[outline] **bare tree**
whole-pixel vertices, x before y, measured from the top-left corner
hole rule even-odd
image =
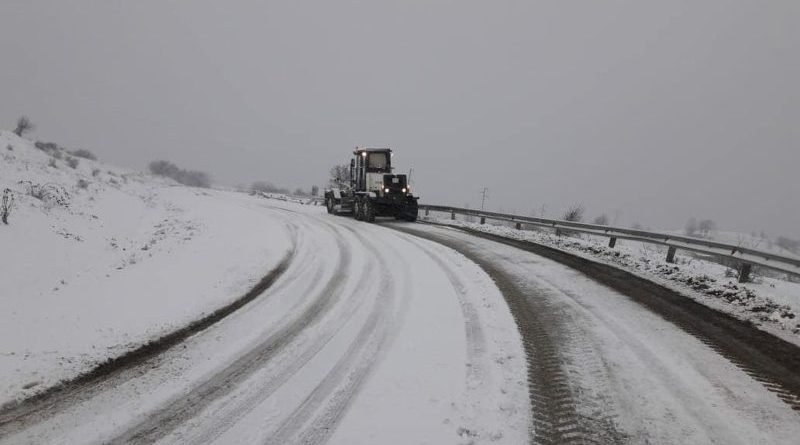
[[[600,225],[607,225],[609,224],[609,220],[608,216],[604,213],[597,217],[593,220],[593,224]]]
[[[329,182],[331,187],[343,188],[349,185],[351,181],[350,168],[349,164],[334,165],[330,170],[330,178]]]
[[[315,185],[314,184],[311,188],[311,196],[315,197],[318,196],[319,192],[319,186]]]
[[[17,121],[16,127],[14,132],[17,136],[21,137],[25,134],[33,130],[35,127],[28,117],[22,115]]]
[[[698,229],[703,237],[710,237],[711,233],[717,230],[717,225],[714,221],[709,219],[705,219],[698,223]]]

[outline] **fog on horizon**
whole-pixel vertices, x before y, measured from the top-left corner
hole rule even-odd
[[[715,219],[721,229],[800,237],[800,86],[800,1],[628,1],[572,2],[546,1],[251,2],[176,1],[98,2],[53,0],[0,3],[0,128],[11,130],[18,115],[28,115],[38,128],[30,137],[94,151],[103,161],[142,170],[150,160],[167,159],[183,167],[210,172],[219,184],[234,185],[263,180],[291,188],[325,185],[330,166],[347,162],[355,145],[393,147],[396,165],[403,173],[413,167],[412,181],[423,203],[480,206],[482,188],[488,187],[487,209],[557,217],[574,202],[586,205],[588,220],[604,212],[616,224],[680,230],[689,217]]]

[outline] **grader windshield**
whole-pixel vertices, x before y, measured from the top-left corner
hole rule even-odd
[[[368,171],[372,172],[381,171],[388,171],[389,157],[389,153],[385,152],[369,152],[367,159],[367,167]]]

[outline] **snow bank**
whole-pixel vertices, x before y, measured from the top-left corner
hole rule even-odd
[[[9,132],[0,132],[0,190],[9,189],[15,201],[6,225],[0,223],[0,306],[0,404],[28,397],[66,379],[74,378],[99,364],[169,333],[241,296],[280,262],[292,247],[290,235],[281,216],[263,210],[256,198],[234,193],[184,187],[159,178],[115,168],[89,159],[71,157],[63,148],[43,150]]]
[[[666,263],[666,247],[631,241],[618,240],[615,248],[607,248],[607,238],[584,235],[580,238],[567,236],[557,236],[549,231],[531,230],[519,230],[504,225],[482,224],[432,216],[423,219],[433,222],[467,228],[519,240],[528,241],[560,249],[594,260],[612,264],[668,286],[704,304],[755,324],[795,343],[800,343],[800,283],[761,276],[756,273],[752,283],[739,284],[731,270],[725,266],[678,251],[675,264]]]

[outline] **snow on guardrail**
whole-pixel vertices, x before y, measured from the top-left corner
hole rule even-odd
[[[721,258],[731,259],[740,264],[739,282],[748,282],[752,266],[754,265],[793,275],[800,276],[800,259],[779,255],[773,253],[741,246],[702,239],[656,232],[576,222],[483,211],[456,207],[421,204],[419,209],[424,209],[426,217],[432,211],[450,213],[451,219],[455,219],[455,215],[462,215],[478,217],[483,225],[486,219],[516,223],[517,230],[526,225],[535,226],[567,231],[585,233],[609,238],[609,247],[614,248],[617,238],[667,246],[667,262],[674,263],[674,255],[678,249],[715,256]]]

